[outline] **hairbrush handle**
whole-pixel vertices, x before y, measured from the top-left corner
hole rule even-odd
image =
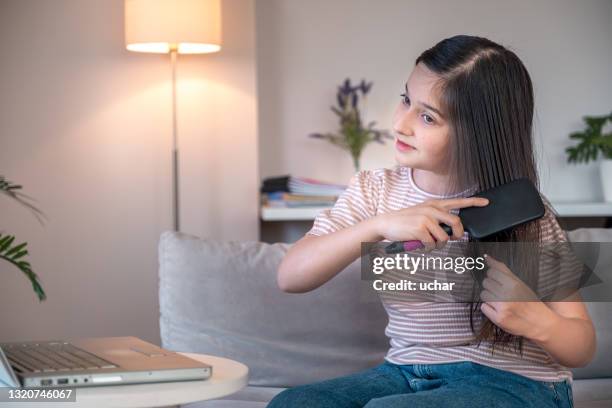
[[[393,254],[413,251],[420,248],[424,247],[423,243],[418,240],[412,240],[408,241],[395,241],[385,247],[385,254]],[[440,225],[449,236],[452,236],[453,233],[452,228],[445,224],[440,223]]]

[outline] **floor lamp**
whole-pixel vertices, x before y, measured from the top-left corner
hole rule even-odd
[[[172,77],[172,130],[173,150],[172,155],[173,213],[174,231],[180,231],[179,204],[179,171],[178,164],[179,156],[177,126],[176,91],[176,74],[177,54],[191,54],[210,53],[220,51],[221,47],[221,11],[220,0],[125,0],[124,4],[125,18],[125,43],[127,50],[137,52],[170,54]]]

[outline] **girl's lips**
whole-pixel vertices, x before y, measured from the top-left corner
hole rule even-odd
[[[412,146],[403,142],[398,139],[396,139],[396,148],[401,151],[407,151],[414,150],[416,149]]]

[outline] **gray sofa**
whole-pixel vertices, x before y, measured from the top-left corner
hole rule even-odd
[[[349,374],[372,367],[382,362],[388,346],[388,341],[383,332],[388,319],[375,293],[367,288],[367,282],[361,280],[358,260],[317,290],[302,294],[288,294],[279,290],[276,283],[276,269],[290,244],[282,243],[269,244],[260,242],[220,242],[173,232],[164,232],[159,243],[159,278],[160,322],[162,345],[168,349],[217,355],[241,361],[250,368],[249,387],[222,399],[189,404],[193,408],[242,407],[265,407],[272,397],[288,387]],[[595,302],[586,304],[597,328],[598,348],[596,357],[588,367],[574,370],[574,399],[576,408],[612,407],[612,303]],[[571,241],[612,242],[612,229],[580,229],[568,232]]]

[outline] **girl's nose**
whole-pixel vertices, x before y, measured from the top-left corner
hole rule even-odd
[[[393,126],[394,131],[406,135],[413,135],[413,123],[411,115],[408,110],[404,110],[398,109],[395,115]]]

